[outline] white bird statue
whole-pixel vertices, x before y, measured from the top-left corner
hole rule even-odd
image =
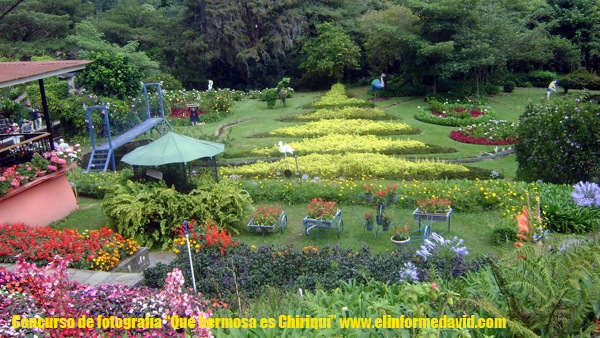
[[[67,144],[69,143],[65,143],[64,139],[61,138],[59,141],[60,142],[56,147],[55,145],[56,150],[60,151],[64,151],[69,149],[71,147]]]
[[[284,157],[287,157],[287,153],[293,154],[294,149],[292,148],[288,145],[284,145],[282,141],[279,141],[278,143],[280,152],[284,154]]]

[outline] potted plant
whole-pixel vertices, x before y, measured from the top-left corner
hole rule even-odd
[[[374,229],[374,225],[375,217],[372,213],[368,212],[363,215],[365,215],[366,223],[366,230],[371,231]]]
[[[452,202],[448,199],[440,198],[427,198],[418,200],[416,204],[417,208],[413,214],[415,217],[415,219],[424,220],[431,220],[442,221],[447,220],[452,210],[451,205]]]
[[[375,201],[378,206],[385,207],[387,204],[387,197],[388,191],[386,190],[380,190],[375,192]]]
[[[391,220],[390,216],[386,214],[382,214],[380,218],[379,219],[380,223],[382,226],[382,231],[388,231],[390,228],[391,224]]]
[[[395,244],[400,245],[408,243],[410,239],[409,233],[410,229],[408,224],[406,224],[404,228],[397,229],[393,229],[395,234],[391,237],[391,241]]]
[[[334,219],[338,211],[337,206],[337,202],[331,202],[325,201],[321,198],[313,198],[308,205],[306,210],[308,214],[306,218],[312,220],[330,221]]]
[[[365,192],[364,197],[365,195],[365,200],[368,204],[369,203],[373,200],[373,189],[374,183],[366,184],[367,183],[363,184],[363,188]]]
[[[388,194],[388,199],[389,203],[393,204],[397,203],[397,191],[398,185],[396,184],[388,184],[387,188]]]
[[[33,156],[31,161],[32,165],[36,170],[38,176],[42,176],[46,174],[48,169],[48,165],[50,164],[47,159],[42,156],[38,153],[35,153]]]
[[[274,232],[278,220],[282,213],[281,207],[279,205],[275,206],[266,206],[257,208],[254,214],[248,225],[250,227],[255,226],[268,232]]]

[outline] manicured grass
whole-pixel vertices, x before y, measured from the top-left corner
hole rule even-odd
[[[107,225],[108,219],[104,213],[101,206],[102,200],[80,197],[78,201],[80,208],[76,210],[62,220],[51,223],[50,227],[58,230],[69,229],[76,229],[80,233],[86,230],[92,231],[93,230],[97,230]]]

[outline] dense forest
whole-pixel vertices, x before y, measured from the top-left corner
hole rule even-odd
[[[566,74],[581,68],[596,70],[600,64],[599,1],[593,0],[261,0],[0,0],[0,61],[29,60],[33,57],[46,55],[58,59],[84,59],[104,53],[124,55],[147,80],[179,81],[185,88],[205,89],[208,79],[215,81],[215,87],[247,90],[274,87],[281,78],[290,76],[292,88],[325,88],[336,82],[367,84],[384,72],[392,89],[394,84],[407,95],[430,91],[448,90],[451,81],[468,81],[478,88],[492,83],[501,86],[507,77],[537,71]]]

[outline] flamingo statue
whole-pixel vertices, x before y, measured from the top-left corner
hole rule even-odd
[[[294,149],[292,148],[288,145],[284,145],[282,141],[279,141],[278,143],[279,147],[279,151],[284,154],[284,157],[287,157],[287,153],[293,154]]]
[[[377,91],[384,89],[385,85],[384,80],[383,78],[386,77],[386,74],[382,73],[380,79],[376,79],[372,81],[371,86],[371,91],[374,92],[377,100]]]

